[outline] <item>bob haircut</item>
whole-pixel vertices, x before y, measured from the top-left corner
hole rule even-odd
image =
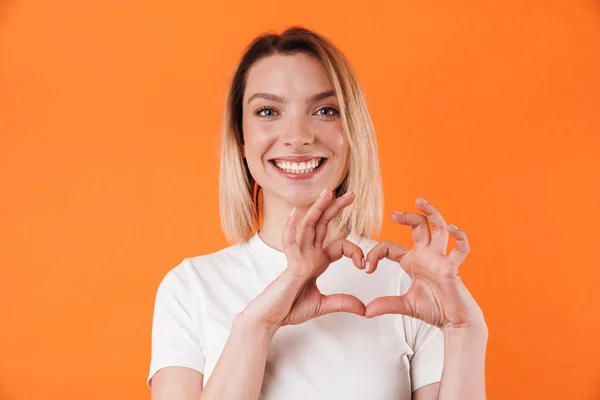
[[[222,124],[220,171],[220,218],[223,231],[229,242],[238,243],[248,241],[258,230],[262,212],[259,202],[260,188],[251,175],[242,152],[244,141],[242,126],[243,100],[248,72],[257,61],[272,55],[291,55],[302,53],[315,57],[324,67],[339,103],[342,126],[349,143],[349,160],[347,173],[339,186],[333,191],[336,197],[350,191],[355,193],[355,199],[353,205],[344,209],[330,224],[330,228],[335,230],[336,237],[345,237],[352,233],[365,237],[379,233],[382,221],[383,197],[377,143],[373,125],[356,76],[345,56],[326,38],[305,28],[296,26],[287,29],[280,34],[266,33],[255,38],[246,49],[234,73],[227,95]]]

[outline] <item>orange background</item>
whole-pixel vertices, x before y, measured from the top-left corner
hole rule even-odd
[[[363,85],[380,142],[387,215],[393,210],[415,210],[413,200],[422,195],[470,236],[472,251],[461,272],[485,313],[490,330],[487,364],[488,399],[600,399],[600,267],[597,254],[600,222],[600,2],[580,0],[417,2],[343,2],[155,1],[65,1],[4,0],[0,2],[0,305],[0,399],[145,399],[154,295],[162,276],[184,258],[214,251],[226,245],[218,223],[218,128],[228,78],[245,45],[259,32],[300,23],[331,38],[352,61]],[[382,236],[410,246],[409,228],[393,226],[387,217]]]

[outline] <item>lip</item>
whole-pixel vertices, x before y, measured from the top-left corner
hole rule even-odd
[[[307,161],[316,158],[321,158],[323,157],[310,157],[300,156],[304,159],[296,159],[298,158],[291,159],[286,157],[280,158],[275,158],[267,163],[278,173],[282,176],[288,179],[293,180],[307,180],[312,178],[323,170],[324,167],[327,163],[327,158],[323,158],[323,160],[320,166],[316,169],[311,172],[305,173],[290,173],[280,169],[274,163],[275,159],[279,160],[292,161],[298,162]]]
[[[272,162],[275,160],[280,160],[292,162],[305,162],[317,158],[325,159],[325,157],[317,155],[299,155],[295,156],[289,156],[275,157],[270,159],[269,161]]]

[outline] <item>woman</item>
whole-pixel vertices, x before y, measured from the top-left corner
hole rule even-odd
[[[221,219],[225,235],[236,244],[212,254],[187,259],[167,274],[158,290],[154,313],[151,368],[148,380],[155,400],[302,399],[462,399],[485,399],[484,368],[487,328],[480,309],[458,276],[458,268],[470,249],[464,232],[445,222],[436,208],[419,197],[415,204],[422,213],[393,213],[394,222],[412,227],[414,247],[410,250],[388,241],[378,243],[368,238],[379,229],[382,218],[382,193],[374,132],[358,82],[345,57],[326,39],[304,28],[291,28],[279,35],[261,35],[248,47],[233,77],[224,115],[221,168]],[[456,238],[456,248],[446,255],[449,236]]]

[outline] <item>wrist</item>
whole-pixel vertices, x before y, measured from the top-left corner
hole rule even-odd
[[[295,283],[303,286],[305,282],[311,279],[311,276],[306,272],[306,268],[292,266],[291,268],[289,263],[285,270],[280,274],[279,278],[287,281],[288,283],[293,284]]]
[[[462,325],[458,326],[447,325],[442,327],[441,328],[446,341],[449,341],[475,344],[480,343],[487,343],[489,333],[487,325],[482,317],[481,318],[473,319]]]
[[[235,316],[233,322],[232,329],[244,335],[250,335],[270,341],[280,327],[280,325],[269,323],[258,315],[247,308]]]

